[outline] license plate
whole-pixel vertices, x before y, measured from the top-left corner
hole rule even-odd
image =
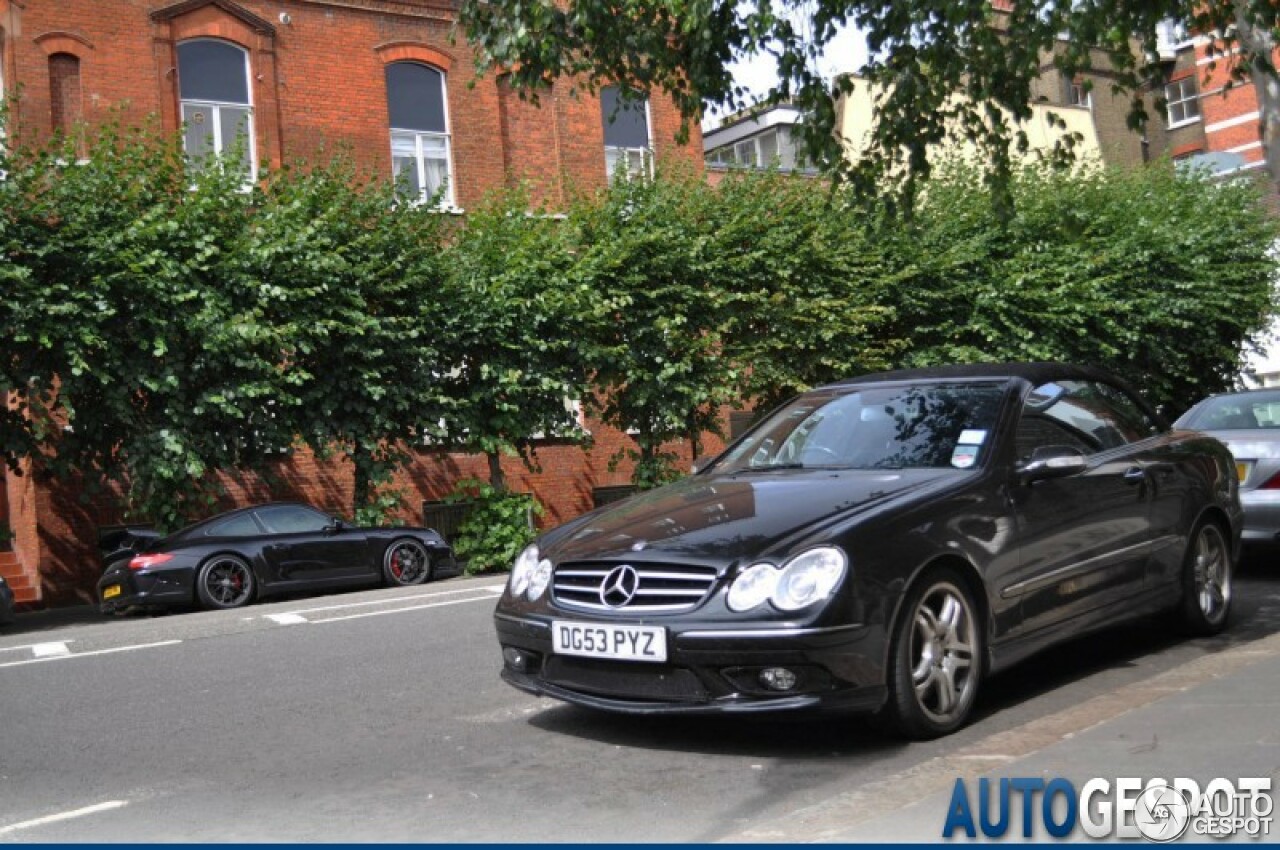
[[[1238,480],[1239,482],[1243,483],[1248,477],[1250,465],[1248,462],[1243,462],[1239,461],[1235,463]]]
[[[667,661],[666,632],[664,628],[627,625],[617,625],[563,621],[552,621],[553,649],[556,654],[605,659],[662,662]]]
[[[121,585],[113,585],[104,589],[103,594],[103,599],[110,599],[120,595],[122,591]]]

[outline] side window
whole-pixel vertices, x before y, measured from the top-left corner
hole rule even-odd
[[[1025,402],[1018,428],[1017,451],[1019,458],[1028,458],[1037,447],[1066,446],[1091,454],[1117,448],[1158,433],[1158,427],[1136,401],[1117,388],[1100,382],[1064,380],[1044,384],[1034,389]]]
[[[249,64],[247,51],[229,43],[210,39],[197,39],[177,45],[178,73],[185,152],[194,163],[200,164],[209,157],[237,153],[245,171],[252,177],[255,163],[253,113],[250,97]]]
[[[1135,442],[1160,433],[1159,425],[1130,394],[1112,385],[1099,382],[1092,382],[1099,399],[1108,406],[1117,425],[1127,436],[1129,442]]]
[[[270,534],[310,533],[319,532],[330,523],[330,518],[321,512],[298,506],[278,506],[259,510],[255,512],[259,520]]]
[[[260,529],[251,514],[245,513],[214,524],[204,531],[204,536],[211,537],[229,537],[252,536],[260,534]]]

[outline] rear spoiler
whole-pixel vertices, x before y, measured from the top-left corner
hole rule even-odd
[[[149,524],[137,524],[135,525],[116,525],[100,527],[98,533],[98,547],[102,555],[104,564],[109,564],[126,556],[131,557],[140,552],[152,543],[161,538],[162,534]]]

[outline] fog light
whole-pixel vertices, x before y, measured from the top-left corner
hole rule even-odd
[[[786,668],[766,668],[759,673],[759,681],[766,688],[776,691],[790,691],[796,686],[798,678],[794,672]]]
[[[530,656],[522,650],[514,648],[508,647],[503,649],[503,655],[506,665],[513,670],[517,672],[528,672],[530,664]]]

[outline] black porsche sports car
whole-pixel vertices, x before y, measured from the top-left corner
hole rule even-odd
[[[879,373],[816,389],[780,407],[689,478],[588,514],[545,534],[518,557],[494,616],[507,681],[520,689],[599,709],[636,713],[759,712],[821,707],[875,712],[907,737],[931,737],[955,730],[970,716],[983,678],[1061,640],[1140,616],[1168,610],[1190,633],[1213,634],[1226,624],[1242,519],[1235,466],[1225,446],[1198,433],[1173,431],[1128,387],[1101,371],[1059,364],[1002,364]]]
[[[393,585],[414,585],[458,570],[450,548],[438,532],[420,527],[356,528],[305,504],[275,503],[230,511],[187,527],[167,537],[130,529],[112,543],[120,547],[107,558],[107,567],[97,586],[102,613],[196,603],[212,609],[239,607],[261,596],[383,582]]]

